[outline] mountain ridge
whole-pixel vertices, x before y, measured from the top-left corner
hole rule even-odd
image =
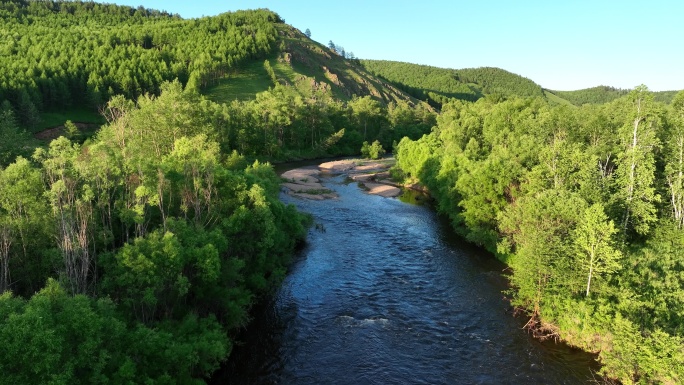
[[[606,103],[625,95],[631,91],[608,86],[599,86],[570,91],[559,91],[546,88],[530,79],[498,67],[484,67],[456,69],[404,62],[384,60],[365,59],[360,62],[369,72],[392,83],[417,98],[430,101],[438,105],[451,98],[473,101],[485,96],[502,97],[516,96],[523,97],[541,97],[552,103],[571,104],[577,106],[587,103],[592,104]],[[653,91],[657,101],[669,104],[677,91]]]

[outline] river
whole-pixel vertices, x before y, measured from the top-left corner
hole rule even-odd
[[[427,205],[417,204],[411,192],[394,199],[368,195],[343,176],[329,176],[323,180],[326,187],[337,192],[339,200],[313,201],[282,195],[282,199],[313,215],[316,225],[309,232],[307,245],[296,257],[286,279],[272,299],[255,308],[253,321],[242,335],[229,361],[212,379],[213,384],[577,384],[592,382],[596,368],[593,356],[561,344],[537,341],[521,328],[526,320],[512,315],[502,293],[507,287],[502,273],[505,266],[485,252],[471,246],[455,235],[446,222]]]

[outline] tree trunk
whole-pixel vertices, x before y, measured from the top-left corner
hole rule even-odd
[[[10,280],[9,275],[9,252],[12,241],[11,236],[11,231],[7,226],[0,228],[0,294],[4,292],[9,289]]]
[[[589,296],[590,288],[591,281],[593,273],[593,262],[592,265],[590,267],[587,284],[586,290],[586,294],[587,298]]]

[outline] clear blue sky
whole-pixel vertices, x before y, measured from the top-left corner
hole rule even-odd
[[[684,89],[684,2],[680,0],[623,1],[615,0],[545,0],[541,1],[485,0],[425,0],[421,1],[389,0],[306,1],[298,0],[237,0],[229,1],[207,0],[178,1],[146,0],[114,0],[116,4],[138,5],[180,14],[184,18],[207,16],[240,9],[268,8],[278,13],[288,23],[301,30],[310,29],[314,40],[326,44],[331,40],[362,59],[379,59],[409,62],[448,68],[462,68],[488,66],[499,67],[529,78],[546,88],[558,90],[571,90],[601,85],[628,88],[644,83],[653,91]]]

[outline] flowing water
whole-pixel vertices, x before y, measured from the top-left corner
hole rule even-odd
[[[448,225],[429,206],[404,202],[412,199],[411,193],[397,200],[368,195],[342,176],[324,177],[325,186],[339,193],[339,200],[309,201],[283,195],[282,199],[313,215],[316,226],[310,230],[306,246],[296,258],[287,277],[273,298],[255,308],[253,322],[241,337],[229,361],[212,379],[213,384],[577,384],[592,382],[596,367],[593,356],[554,342],[539,343],[521,328],[527,320],[514,317],[502,294],[507,282],[501,274],[505,267],[490,255],[470,246],[453,234]]]

